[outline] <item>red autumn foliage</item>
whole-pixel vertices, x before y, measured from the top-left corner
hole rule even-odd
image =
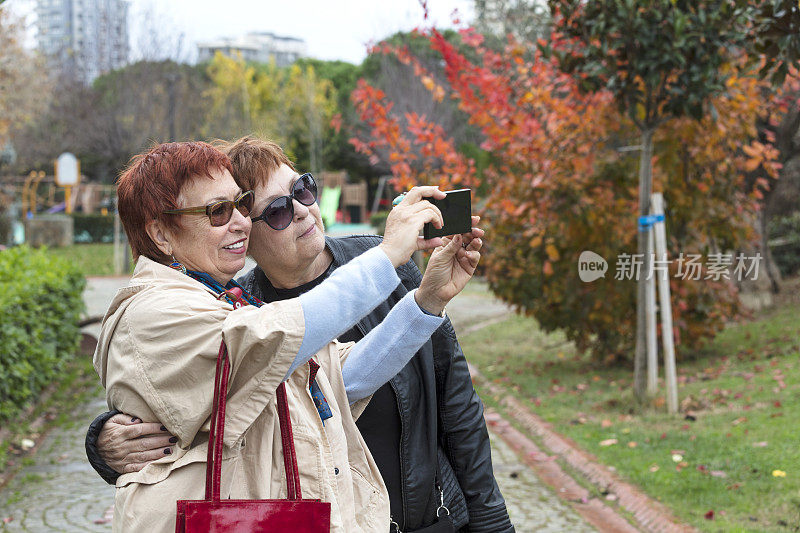
[[[475,162],[460,153],[447,133],[424,116],[408,113],[397,117],[383,91],[361,80],[351,97],[362,121],[368,126],[368,134],[351,141],[359,152],[389,161],[398,188],[424,183],[448,188],[472,186],[487,232],[483,271],[494,293],[535,318],[546,331],[560,329],[582,350],[589,350],[599,359],[627,359],[631,352],[635,322],[635,281],[614,278],[616,257],[636,250],[637,183],[635,158],[616,149],[636,139],[635,129],[618,112],[608,91],[582,94],[575,80],[559,70],[554,60],[542,58],[535,46],[510,39],[502,51],[489,49],[474,28],[460,30],[461,43],[450,42],[434,29],[414,33],[442,56],[442,72],[429,72],[406,48],[380,43],[371,52],[390,55],[411,68],[435,101],[452,98],[483,139],[480,148],[490,154],[490,165],[478,174]],[[698,122],[688,119],[674,120],[662,127],[655,140],[654,190],[663,191],[667,204],[667,225],[675,335],[680,350],[697,347],[738,312],[735,286],[727,279],[705,279],[708,270],[702,267],[700,280],[676,278],[678,254],[745,249],[755,236],[752,230],[761,189],[770,185],[764,178],[748,188],[744,175],[757,168],[776,178],[779,169],[772,146],[756,142],[756,119],[762,117],[776,92],[754,78],[733,75],[724,94],[713,102],[719,116]],[[584,284],[577,275],[577,258],[583,250],[592,250],[610,261],[606,278]]]

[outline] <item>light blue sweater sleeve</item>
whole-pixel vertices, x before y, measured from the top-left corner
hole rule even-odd
[[[443,322],[444,318],[424,313],[414,299],[415,289],[404,296],[393,308],[382,322],[356,343],[343,365],[342,372],[348,400],[351,404],[370,395],[397,374]]]
[[[305,320],[305,334],[299,352],[284,378],[284,380],[328,343],[349,329],[386,299],[397,286],[400,280],[390,260],[380,248],[376,247],[365,252],[337,269],[325,281],[299,297]]]

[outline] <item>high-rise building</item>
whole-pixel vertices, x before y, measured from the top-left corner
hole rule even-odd
[[[211,59],[218,50],[227,56],[236,53],[240,53],[245,61],[268,63],[273,60],[280,67],[288,66],[298,59],[306,55],[306,42],[302,39],[276,35],[269,32],[251,32],[242,36],[231,38],[223,38],[213,41],[198,43],[198,61],[203,62]]]
[[[129,6],[126,0],[38,0],[36,10],[38,18],[38,48],[48,60],[50,69],[86,83],[91,83],[97,76],[110,70],[124,66],[128,62],[129,49],[127,19]]]

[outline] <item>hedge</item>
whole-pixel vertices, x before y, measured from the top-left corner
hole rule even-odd
[[[74,222],[74,242],[79,243],[108,243],[113,242],[114,234],[114,215],[90,214],[76,213],[71,215]]]
[[[50,255],[45,247],[35,251],[25,245],[0,251],[0,355],[0,421],[10,419],[50,383],[58,379],[63,365],[77,350],[80,338],[78,322],[84,307],[82,293],[86,282],[79,271],[67,261]]]

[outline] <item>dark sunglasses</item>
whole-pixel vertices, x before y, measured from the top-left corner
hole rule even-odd
[[[211,226],[222,226],[228,223],[231,219],[234,207],[245,217],[249,216],[254,204],[254,195],[253,191],[246,191],[241,194],[234,200],[224,200],[215,202],[206,206],[202,206],[162,211],[166,214],[204,214],[208,216],[210,221]]]
[[[252,218],[253,223],[262,220],[275,230],[282,230],[288,227],[291,223],[294,216],[293,199],[306,206],[312,205],[317,199],[317,185],[311,173],[307,173],[302,175],[296,180],[292,186],[291,194],[279,197],[270,202],[260,215]]]

